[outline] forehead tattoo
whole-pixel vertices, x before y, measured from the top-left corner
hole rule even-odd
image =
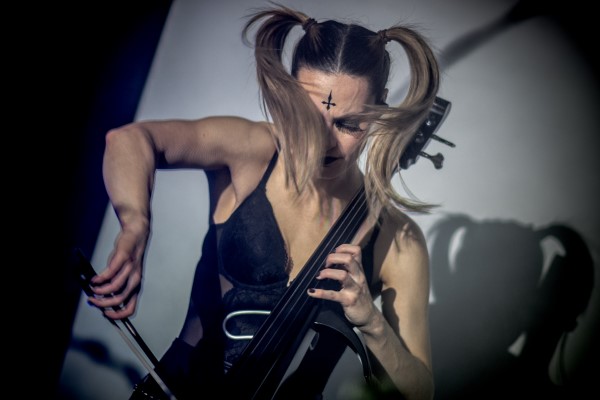
[[[332,91],[330,91],[330,93],[326,102],[324,99],[321,103],[325,105],[326,105],[326,109],[329,110],[331,106],[336,106],[336,103],[333,103],[331,102],[332,98]]]

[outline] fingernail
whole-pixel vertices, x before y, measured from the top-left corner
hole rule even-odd
[[[309,288],[308,291],[310,293],[315,293],[316,290],[313,288]]]

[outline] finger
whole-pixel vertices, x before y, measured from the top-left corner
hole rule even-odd
[[[127,287],[135,287],[139,281],[139,275],[136,271],[136,266],[130,262],[126,262],[121,268],[112,278],[110,281],[107,281],[100,285],[94,285],[92,288],[95,293],[99,295],[117,295],[127,290]]]
[[[97,307],[108,317],[114,319],[119,319],[133,314],[135,310],[140,287],[138,286],[128,291],[129,293],[127,296],[125,293],[111,296],[107,296],[103,298],[97,297],[88,299],[88,303]]]
[[[97,307],[103,310],[121,306],[126,298],[126,295],[115,295],[109,294],[111,295],[96,295],[88,298],[88,303]]]
[[[339,253],[331,253],[327,256],[325,264],[325,268],[342,268],[347,269],[350,263],[355,262],[355,260],[351,254],[347,253]]]
[[[355,257],[360,257],[361,253],[361,247],[357,245],[349,244],[342,244],[337,247],[336,246],[335,252],[338,253],[348,253]]]
[[[91,283],[97,286],[100,286],[107,282],[111,281],[117,274],[131,259],[128,253],[122,251],[114,250],[110,256],[106,268],[97,275],[92,278]]]
[[[321,289],[317,288],[308,288],[307,293],[310,297],[340,302],[340,292],[338,291]]]
[[[348,275],[348,271],[344,269],[334,268],[325,268],[320,271],[316,278],[318,280],[330,279],[335,280],[341,283],[347,279]]]
[[[330,253],[327,258],[325,265],[325,269],[333,268],[337,269],[341,268],[347,271],[354,277],[358,280],[363,271],[362,266],[359,259],[355,256],[349,253]]]
[[[326,269],[321,271],[317,277],[317,280],[324,283],[316,285],[315,289],[327,290],[339,292],[343,290],[345,291],[347,295],[352,295],[360,292],[360,283],[345,270],[333,269]],[[327,282],[335,282],[335,285],[329,284]],[[363,279],[358,281],[363,282]]]
[[[118,307],[122,304],[128,303],[132,297],[138,293],[140,289],[141,279],[138,274],[135,273],[119,286],[120,290],[111,292],[105,295],[99,294],[91,299],[91,302],[99,307],[104,308]]]
[[[137,293],[131,297],[131,299],[125,304],[121,304],[118,306],[106,308],[103,310],[103,314],[108,318],[113,319],[121,319],[129,317],[133,315],[135,311],[137,302]]]
[[[311,297],[325,300],[334,301],[340,304],[344,308],[354,303],[356,299],[356,295],[349,291],[344,289],[339,291],[332,290],[328,290],[316,288],[311,288],[307,290],[307,294]]]

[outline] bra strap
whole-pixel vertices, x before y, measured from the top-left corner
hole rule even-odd
[[[266,187],[266,183],[272,172],[276,163],[278,156],[278,152],[276,151],[273,156],[263,176],[260,181],[258,186],[263,189]]]

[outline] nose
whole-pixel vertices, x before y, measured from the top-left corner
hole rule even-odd
[[[334,122],[330,114],[321,110],[321,114],[324,122],[327,129],[327,134],[326,143],[327,149],[331,149],[331,148],[336,146],[337,142],[336,134],[334,127]]]
[[[337,146],[338,142],[337,135],[333,125],[333,123],[328,123],[327,126],[328,130],[327,135],[327,140],[326,142],[327,146],[327,150],[329,150]]]

